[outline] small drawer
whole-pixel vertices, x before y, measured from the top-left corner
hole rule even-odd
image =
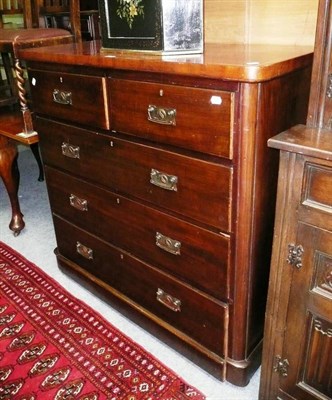
[[[54,122],[37,117],[37,127],[39,134],[43,159],[45,163],[65,170],[91,181],[96,182],[119,192],[131,195],[178,214],[214,227],[223,232],[230,232],[232,180],[232,168],[224,165],[205,161],[102,134],[98,134],[82,129]]]
[[[115,247],[108,245],[104,242],[58,217],[54,217],[54,221],[59,254],[89,272],[92,280],[96,283],[95,277],[115,289],[119,297],[125,296],[137,304],[162,323],[164,321],[190,337],[190,341],[195,340],[206,348],[222,357],[224,356],[225,337],[227,330],[227,322],[228,309],[227,304],[213,299],[196,290],[176,279],[140,261],[129,254]]]
[[[110,79],[111,95],[111,129],[151,140],[218,156],[232,159],[232,149],[234,96],[231,92],[171,85],[116,79]]]
[[[302,194],[302,204],[309,207],[325,212],[332,214],[332,163],[328,166],[320,165],[310,162],[305,163],[304,178]]]
[[[230,252],[230,240],[229,236],[217,234],[177,218],[93,185],[51,168],[45,167],[49,195],[53,213],[59,215],[72,223],[110,243],[125,250],[141,260],[170,273],[204,291],[222,300],[228,299],[228,276]]]
[[[109,129],[109,124],[105,78],[96,76],[89,76],[55,72],[48,72],[36,70],[30,70],[29,74],[31,91],[35,112],[77,123],[107,129]]]

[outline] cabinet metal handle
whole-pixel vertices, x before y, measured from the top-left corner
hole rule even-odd
[[[156,245],[162,249],[174,255],[179,255],[181,254],[180,249],[181,251],[181,242],[178,241],[170,238],[164,235],[159,232],[156,232]]]
[[[178,299],[168,294],[161,289],[159,287],[156,294],[156,299],[165,306],[175,312],[180,312],[181,310],[181,300]]]
[[[54,89],[53,92],[53,100],[56,104],[57,103],[64,105],[72,105],[72,92],[62,91],[58,89]]]
[[[84,199],[80,198],[73,194],[71,194],[69,198],[70,204],[71,206],[80,211],[88,211],[88,201]]]
[[[290,265],[294,266],[299,269],[301,269],[303,265],[302,262],[302,256],[304,252],[304,249],[302,245],[288,244],[288,254],[287,261]]]
[[[80,157],[80,148],[79,146],[75,146],[65,142],[63,142],[61,146],[62,154],[67,157],[71,158],[75,158],[79,159]]]
[[[148,120],[155,123],[167,125],[171,125],[175,126],[176,124],[176,109],[174,108],[168,108],[160,107],[153,105],[149,105],[148,108]]]
[[[178,177],[174,175],[170,175],[166,173],[158,171],[157,169],[151,169],[150,176],[150,183],[163,189],[173,191],[177,191],[177,189]]]
[[[93,260],[93,250],[90,248],[84,245],[77,241],[76,245],[76,249],[77,253],[84,257],[85,258],[89,260]]]

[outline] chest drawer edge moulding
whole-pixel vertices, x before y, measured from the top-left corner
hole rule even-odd
[[[91,42],[76,46],[56,46],[51,48],[22,50],[21,55],[27,62],[33,103],[57,240],[56,255],[60,266],[145,328],[221,380],[226,380],[244,387],[260,364],[264,314],[269,270],[278,158],[278,153],[266,147],[269,137],[305,120],[308,101],[312,56],[311,48],[268,46],[264,52],[261,46],[218,46],[206,44],[203,55],[189,55],[185,58],[154,56],[144,54],[100,52],[100,42]],[[248,67],[253,60],[260,63]]]

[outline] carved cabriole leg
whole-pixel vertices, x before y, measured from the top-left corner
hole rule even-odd
[[[39,144],[37,143],[33,143],[35,144],[31,144],[30,147],[38,165],[39,170],[39,174],[38,181],[42,182],[43,180],[44,182],[44,171],[40,155],[39,148]]]
[[[14,233],[15,236],[19,235],[20,231],[24,228],[25,224],[23,220],[23,215],[21,212],[19,203],[18,198],[19,176],[19,171],[17,165],[17,157],[18,153],[17,148],[15,142],[3,136],[0,136],[0,175],[3,181],[8,193],[12,209],[12,217],[10,222],[9,227]]]

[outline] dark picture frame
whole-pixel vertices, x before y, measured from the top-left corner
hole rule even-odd
[[[102,50],[115,49],[155,52],[163,54],[179,53],[183,54],[194,53],[202,53],[203,49],[203,0],[99,0],[99,4],[101,27]]]
[[[161,9],[161,0],[154,0],[142,1],[138,4],[143,6],[143,14],[135,15],[132,22],[131,27],[125,18],[118,15],[119,6],[121,6],[117,0],[99,0],[101,19],[102,43],[104,48],[114,48],[162,51],[162,45]]]

